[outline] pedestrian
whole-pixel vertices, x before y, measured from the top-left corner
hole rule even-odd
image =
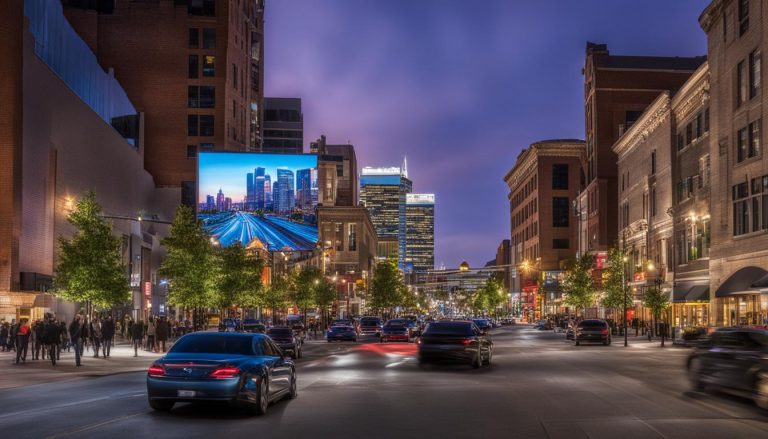
[[[56,365],[61,336],[60,331],[60,325],[52,314],[47,314],[47,321],[44,327],[44,341],[48,348],[48,352],[52,365]]]
[[[111,347],[115,333],[115,323],[112,319],[112,315],[108,315],[106,319],[102,323],[101,332],[102,330],[102,349],[104,358],[109,357],[110,353]]]
[[[41,351],[43,348],[43,334],[44,328],[42,320],[36,320],[33,325],[31,329],[32,355],[32,360],[39,360],[40,358]]]
[[[60,343],[59,347],[57,351],[57,361],[59,361],[62,350],[66,348],[69,353],[69,337],[65,321],[59,322]]]
[[[163,354],[166,350],[166,341],[168,340],[169,332],[170,332],[169,325],[164,316],[159,318],[156,323],[155,334],[156,339],[157,343],[157,351],[159,351],[162,349]]]
[[[83,345],[83,333],[86,326],[83,319],[82,315],[78,314],[72,322],[69,327],[69,333],[71,342],[75,351],[76,366],[81,366],[81,360]]]
[[[155,352],[156,325],[155,321],[151,315],[148,320],[146,336],[147,334],[147,350]]]
[[[9,350],[15,350],[16,348],[16,339],[18,328],[18,324],[14,318],[11,323],[8,339],[8,346]]]
[[[7,351],[7,343],[9,332],[9,326],[7,322],[2,322],[2,325],[0,325],[0,350],[3,352]]]
[[[98,358],[102,340],[102,330],[101,323],[98,317],[95,317],[91,323],[90,328],[90,337],[94,351],[94,358]]]
[[[142,342],[144,333],[144,326],[143,322],[139,320],[139,321],[133,323],[130,329],[130,334],[132,341],[134,349],[134,357],[138,357],[138,349]]]
[[[16,337],[16,341],[17,345],[16,350],[16,364],[20,364],[19,363],[20,358],[24,363],[26,360],[26,358],[30,333],[30,329],[27,323],[29,321],[23,318],[18,326]]]

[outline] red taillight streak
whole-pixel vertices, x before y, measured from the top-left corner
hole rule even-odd
[[[466,345],[471,343],[475,340],[471,339],[464,339],[463,341],[462,339],[462,344],[465,344]]]
[[[159,376],[163,376],[164,374],[164,368],[162,367],[153,365],[149,367],[148,371],[148,375],[154,377]]]
[[[216,378],[233,378],[239,375],[240,371],[238,368],[230,367],[221,367],[211,372],[210,376]]]

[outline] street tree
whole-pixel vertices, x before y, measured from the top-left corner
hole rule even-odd
[[[396,260],[391,259],[377,263],[371,286],[371,307],[382,311],[386,310],[391,315],[392,309],[400,304],[404,283],[402,275],[398,269]]]
[[[570,268],[566,271],[563,288],[565,295],[564,301],[566,305],[574,307],[578,313],[579,309],[583,311],[592,306],[595,302],[596,294],[594,282],[591,271],[594,258],[591,253],[586,252],[573,261]]]
[[[262,298],[262,302],[263,306],[270,310],[272,315],[272,325],[276,324],[277,313],[287,307],[289,300],[289,293],[292,289],[293,279],[287,275],[280,276],[275,276],[269,286],[265,288]]]
[[[321,271],[317,268],[311,267],[291,274],[294,280],[293,287],[290,297],[295,306],[299,309],[303,316],[303,320],[306,325],[306,315],[308,308],[315,306],[315,289],[323,278]]]
[[[328,310],[337,297],[337,292],[335,286],[324,277],[320,275],[319,281],[314,287],[314,302],[320,310],[322,320],[327,323]],[[318,270],[318,275],[322,274]]]
[[[169,289],[168,303],[195,310],[194,322],[197,328],[201,322],[200,309],[214,305],[214,293],[215,283],[210,271],[214,268],[213,254],[210,237],[204,231],[201,224],[195,217],[193,209],[187,206],[182,205],[177,208],[175,217],[170,229],[169,235],[160,242],[167,248],[167,254],[159,270],[160,274],[168,279]]]
[[[657,285],[655,285],[647,288],[644,299],[644,306],[650,309],[653,318],[654,328],[658,328],[657,323],[660,317],[670,306],[668,294]],[[661,331],[661,346],[664,347],[665,337],[665,331]]]
[[[617,312],[632,302],[633,298],[630,290],[626,285],[624,281],[625,271],[625,262],[626,252],[618,247],[614,247],[609,250],[606,263],[607,267],[603,272],[603,286],[604,294],[601,300],[602,307],[614,310],[614,315],[622,315],[622,319],[626,318],[626,310],[622,313]]]
[[[121,240],[112,234],[112,225],[103,216],[102,209],[93,192],[88,192],[78,200],[74,209],[66,219],[75,229],[71,239],[59,237],[60,251],[54,281],[55,292],[61,297],[74,302],[85,302],[101,308],[107,308],[113,305],[127,302],[130,298],[130,289],[126,274],[126,266],[122,263]]]
[[[238,242],[230,246],[217,249],[214,253],[214,278],[217,306],[223,309],[227,309],[233,306],[237,306],[241,308],[254,308],[261,305],[263,289],[261,277],[263,268],[263,262],[253,252],[249,251]]]

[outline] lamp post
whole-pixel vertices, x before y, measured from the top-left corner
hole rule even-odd
[[[627,302],[626,279],[626,262],[629,260],[625,254],[622,258],[623,263],[622,268],[622,283],[623,305],[623,323],[624,343],[624,347],[628,347],[627,319],[627,309],[628,305]]]

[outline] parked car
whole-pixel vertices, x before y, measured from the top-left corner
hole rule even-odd
[[[354,327],[350,325],[334,325],[329,328],[326,335],[327,341],[330,342],[335,340],[340,341],[346,340],[351,341],[357,341],[357,333]]]
[[[393,319],[388,321],[383,327],[380,339],[380,342],[401,341],[410,342],[411,338],[411,331],[408,325],[408,321],[404,319]]]
[[[421,337],[417,340],[418,359],[420,363],[439,360],[465,362],[471,364],[473,368],[478,368],[483,364],[491,365],[492,356],[492,341],[471,321],[441,321],[428,324]]]
[[[611,336],[609,326],[605,320],[599,319],[587,319],[579,322],[574,331],[574,341],[576,346],[578,346],[583,342],[587,342],[592,341],[601,342],[605,345],[611,345]]]
[[[473,323],[478,327],[483,334],[487,334],[493,327],[491,322],[487,319],[472,319]]]
[[[292,329],[288,327],[273,327],[268,329],[266,333],[281,349],[284,353],[289,354],[294,359],[301,358],[301,340],[297,337]]]
[[[154,362],[149,368],[147,374],[147,389],[149,406],[158,411],[170,411],[177,402],[223,401],[233,406],[245,406],[257,414],[266,414],[269,404],[285,397],[293,399],[297,396],[295,363],[286,357],[270,338],[262,334],[196,332],[186,335],[176,341],[167,354]]]
[[[232,318],[225,318],[218,324],[218,332],[236,332],[242,330],[241,322],[240,319]]]
[[[382,321],[379,317],[361,317],[359,324],[359,335],[363,336],[367,336],[374,335],[378,337],[381,335]]]
[[[253,319],[244,319],[242,324],[242,328],[244,332],[255,333],[266,333],[266,326],[261,320]]]
[[[752,399],[758,407],[768,411],[768,331],[748,328],[724,328],[716,331],[706,340],[702,341],[690,354],[687,361],[687,368],[692,386],[695,390],[705,390],[711,387]]]

